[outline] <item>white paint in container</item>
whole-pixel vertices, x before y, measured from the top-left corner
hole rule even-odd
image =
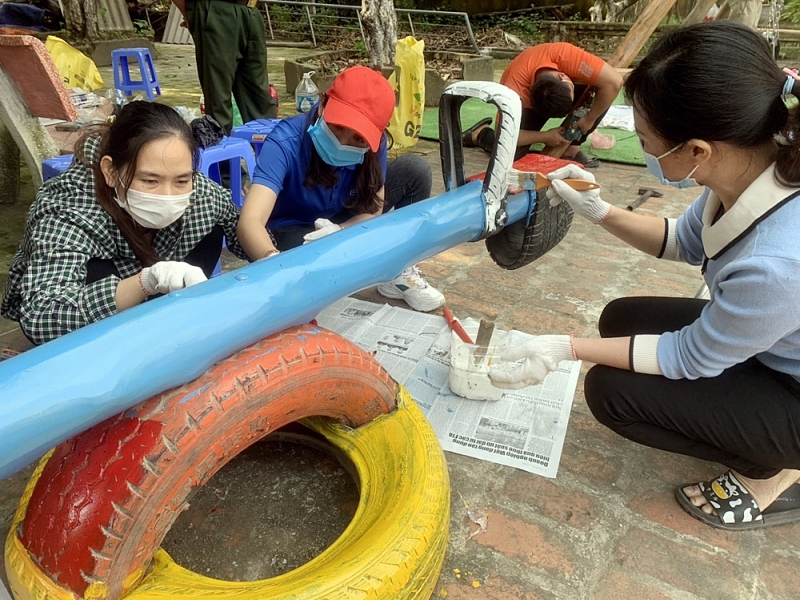
[[[478,345],[465,343],[455,333],[451,331],[451,354],[449,376],[449,383],[451,391],[458,395],[471,400],[490,400],[495,401],[501,398],[505,390],[493,386],[488,375],[490,368],[510,369],[515,363],[502,362],[499,355],[507,348],[511,338],[510,332],[494,329],[485,356],[476,363],[475,356]],[[471,339],[476,340],[479,327],[478,323],[469,319],[461,323]]]

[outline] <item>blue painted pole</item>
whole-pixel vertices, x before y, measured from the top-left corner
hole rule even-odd
[[[370,220],[314,242],[125,311],[0,363],[0,479],[10,476],[59,443],[156,394],[195,379],[215,363],[269,335],[312,319],[329,304],[354,292],[395,278],[404,268],[461,243],[477,239],[483,231],[484,210],[480,182],[474,182],[437,197]],[[522,218],[528,209],[528,194],[509,197],[510,223]]]

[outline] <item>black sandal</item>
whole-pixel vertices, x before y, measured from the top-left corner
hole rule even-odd
[[[584,167],[588,169],[593,168],[600,166],[600,159],[594,156],[591,156],[580,150],[571,160],[581,163]]]
[[[494,119],[488,117],[481,120],[471,127],[466,130],[462,133],[462,147],[477,147],[477,144],[473,143],[472,135],[476,130],[484,126],[490,125]]]
[[[713,527],[735,531],[747,530],[800,521],[800,484],[794,483],[762,512],[752,497],[731,471],[728,472],[708,482],[690,483],[684,484],[675,489],[675,495],[679,505],[693,517]],[[708,502],[716,511],[716,515],[707,514],[701,508],[694,505],[684,492],[684,488],[691,485],[697,485]]]

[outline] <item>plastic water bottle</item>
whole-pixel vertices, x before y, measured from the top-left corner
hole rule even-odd
[[[319,100],[319,90],[311,78],[315,72],[311,71],[303,74],[302,78],[295,90],[295,95],[296,109],[298,113],[305,113],[310,111]]]
[[[113,88],[106,91],[106,98],[110,103],[116,107],[121,107],[125,105],[128,101],[128,99],[124,92],[118,89]]]

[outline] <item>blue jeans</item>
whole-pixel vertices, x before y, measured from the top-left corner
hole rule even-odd
[[[399,209],[430,197],[432,186],[432,171],[427,162],[419,156],[411,154],[406,154],[388,162],[386,180],[384,186],[384,213],[394,208]],[[289,226],[271,230],[279,250],[284,251],[302,245],[304,235],[315,230],[313,221],[316,217],[310,216],[313,222],[306,224]],[[349,210],[345,209],[330,219],[333,223],[342,223],[354,216]]]

